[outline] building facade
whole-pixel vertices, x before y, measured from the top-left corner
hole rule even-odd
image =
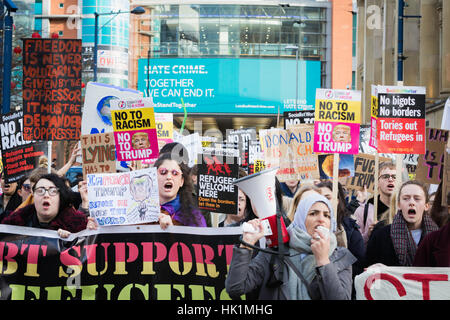
[[[221,116],[222,128],[239,127],[244,121],[241,117],[249,117],[247,124],[256,116],[267,119],[260,121],[262,127],[279,124],[277,120],[284,111],[313,107],[316,87],[352,89],[352,35],[353,12],[352,1],[313,1],[307,0],[281,1],[163,1],[140,0],[132,2],[132,6],[146,7],[146,14],[130,18],[133,32],[131,38],[130,85],[153,97],[157,108],[163,106],[159,112],[172,112],[179,116],[183,114],[181,98],[183,98],[191,117],[199,116],[218,124],[211,117]],[[205,66],[208,76],[183,76],[166,73],[165,78],[188,79],[195,90],[203,94],[203,98],[166,91],[173,98],[161,97],[164,85],[158,86],[158,80],[162,80],[163,76],[154,71],[163,66],[172,68],[178,63]],[[209,91],[226,95],[207,100],[204,94]],[[242,89],[234,87],[235,83]],[[180,122],[182,118],[174,118]]]
[[[388,85],[395,85],[399,83],[408,86],[426,86],[426,118],[428,127],[440,128],[445,103],[450,94],[450,2],[445,0],[411,0],[406,2],[402,1],[368,0],[357,0],[357,48],[356,89],[363,91],[363,118],[367,124],[371,115],[368,106],[370,106],[371,84]],[[403,3],[403,17],[399,18],[399,7]],[[403,33],[399,33],[399,21],[403,24]]]

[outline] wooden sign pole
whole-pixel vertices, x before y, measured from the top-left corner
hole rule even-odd
[[[338,193],[339,163],[339,153],[334,153],[333,166],[333,179],[332,184],[333,182],[332,189],[333,187],[332,193],[333,191],[332,197],[332,201],[333,211],[336,219],[337,217],[337,212],[338,196],[337,198]]]
[[[374,203],[373,220],[375,224],[378,222],[377,211],[378,213],[378,190],[379,170],[379,155],[377,152],[375,155],[375,160],[374,185]]]

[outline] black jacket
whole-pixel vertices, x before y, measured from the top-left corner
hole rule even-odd
[[[355,220],[349,217],[344,217],[342,224],[346,233],[347,241],[347,247],[350,252],[356,257],[357,261],[353,265],[353,277],[363,272],[363,265],[365,257],[365,247],[363,238],[359,230],[359,226],[357,224]]]
[[[381,263],[388,266],[401,266],[397,257],[390,234],[391,226],[390,224],[388,225],[373,231],[371,235],[367,244],[365,264],[365,268],[369,266],[376,263]]]

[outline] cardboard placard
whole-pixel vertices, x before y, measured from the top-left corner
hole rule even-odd
[[[358,190],[363,191],[365,186],[367,187],[367,191],[373,194],[376,176],[375,178],[375,156],[367,154],[358,154],[354,156],[354,175],[347,179],[346,188],[352,190]],[[390,162],[393,161],[389,158],[379,158],[379,162]]]
[[[427,128],[426,133],[426,147],[425,154],[419,156],[416,172],[416,179],[417,179],[425,183],[434,184],[438,184],[442,181],[443,175],[445,150],[449,134],[450,131],[432,128]]]
[[[81,135],[82,161],[83,178],[86,179],[86,174],[101,173],[116,173],[116,151],[113,133],[104,133],[100,134]]]
[[[23,64],[23,84],[24,140],[43,140],[47,141],[62,140],[79,140],[81,133],[81,79],[82,61],[81,57],[82,43],[81,39],[24,39]]]
[[[138,224],[158,221],[158,217],[160,212],[159,197],[156,168],[146,168],[148,169],[137,170],[124,173],[100,174],[87,174],[87,182],[90,216],[94,217],[100,226]]]
[[[276,128],[267,130],[260,130],[260,138],[263,151],[265,164],[268,169],[275,167],[279,167],[276,175],[281,183],[290,179],[305,179],[309,180],[319,178],[317,155],[313,153],[313,126],[304,124],[293,126],[286,130]]]

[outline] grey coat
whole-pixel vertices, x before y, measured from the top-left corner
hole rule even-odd
[[[235,247],[233,251],[233,255],[228,275],[225,282],[226,290],[231,298],[237,299],[242,295],[251,291],[259,288],[259,300],[290,300],[288,284],[288,265],[280,263],[278,256],[276,256],[272,267],[270,262],[272,254],[261,252],[252,260],[252,250]],[[330,263],[326,265],[316,268],[316,275],[310,285],[311,300],[350,300],[352,291],[352,265],[356,260],[349,250],[341,247],[337,247],[330,257]],[[274,275],[278,274],[278,269],[283,266],[283,273],[282,284],[278,286],[271,286]]]

